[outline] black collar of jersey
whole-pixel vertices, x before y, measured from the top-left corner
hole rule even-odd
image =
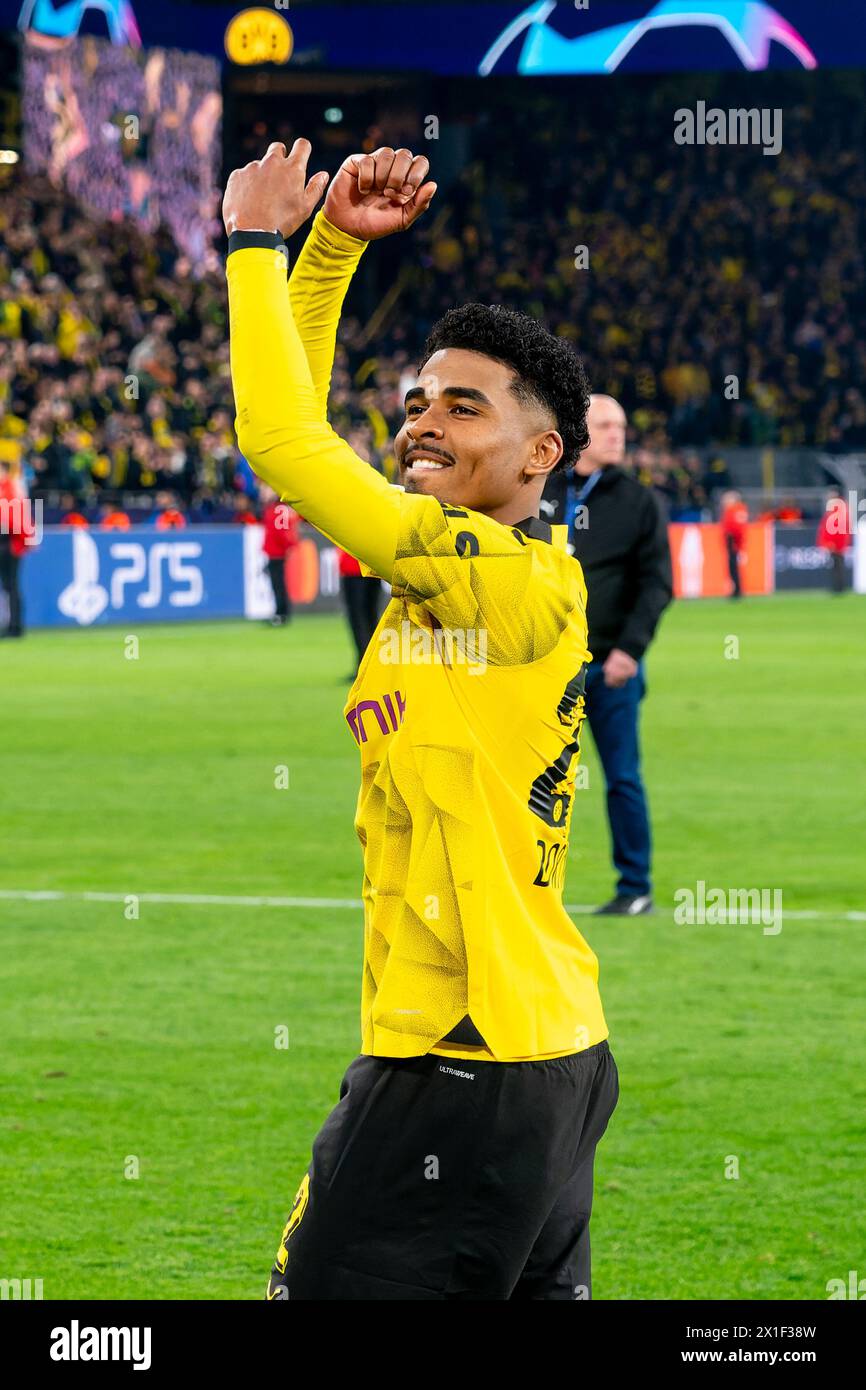
[[[533,516],[515,524],[513,528],[519,530],[530,538],[552,543],[552,534],[551,525],[537,516]]]

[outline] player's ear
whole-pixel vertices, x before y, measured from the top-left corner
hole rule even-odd
[[[560,434],[554,430],[548,430],[535,437],[532,447],[529,464],[524,471],[527,479],[540,476],[544,478],[552,472],[559,462],[563,454],[563,442]]]

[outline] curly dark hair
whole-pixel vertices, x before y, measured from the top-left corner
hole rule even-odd
[[[586,418],[589,403],[590,387],[581,359],[568,343],[550,333],[541,323],[525,314],[497,305],[472,303],[450,310],[433,326],[422,351],[422,361],[426,362],[433,353],[448,347],[478,352],[511,368],[516,373],[511,389],[523,404],[546,407],[552,414],[563,441],[563,454],[553,472],[572,467],[589,442]]]

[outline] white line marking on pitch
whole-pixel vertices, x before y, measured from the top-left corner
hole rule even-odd
[[[128,897],[135,897],[143,903],[176,905],[360,910],[364,903],[359,899],[238,895],[166,893],[113,893],[92,891],[70,892],[59,890],[0,890],[0,899],[23,901],[60,901],[69,900],[114,903],[125,903]],[[782,910],[785,920],[831,920],[866,921],[866,911],[860,911]],[[565,904],[566,911],[577,914],[592,914],[596,910],[593,905]],[[656,917],[672,916],[674,909],[657,906]]]
[[[69,892],[56,890],[29,891],[0,890],[0,899],[12,900],[45,901],[76,900],[81,901],[125,903],[128,897],[136,897],[139,902],[159,904],[307,908],[341,908],[360,909],[363,905],[361,900],[320,898],[201,894],[148,893]]]

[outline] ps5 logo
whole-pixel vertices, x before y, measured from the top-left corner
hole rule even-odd
[[[81,625],[90,625],[108,609],[121,610],[131,601],[139,609],[155,609],[165,599],[171,607],[197,607],[202,601],[204,589],[201,569],[190,562],[201,557],[202,548],[200,542],[175,540],[155,542],[148,547],[136,541],[119,541],[111,543],[108,549],[113,566],[108,581],[108,589],[100,580],[100,556],[95,540],[85,532],[76,530],[73,536],[73,580],[59,595],[58,606],[61,613]],[[127,596],[127,589],[142,585],[140,592]]]

